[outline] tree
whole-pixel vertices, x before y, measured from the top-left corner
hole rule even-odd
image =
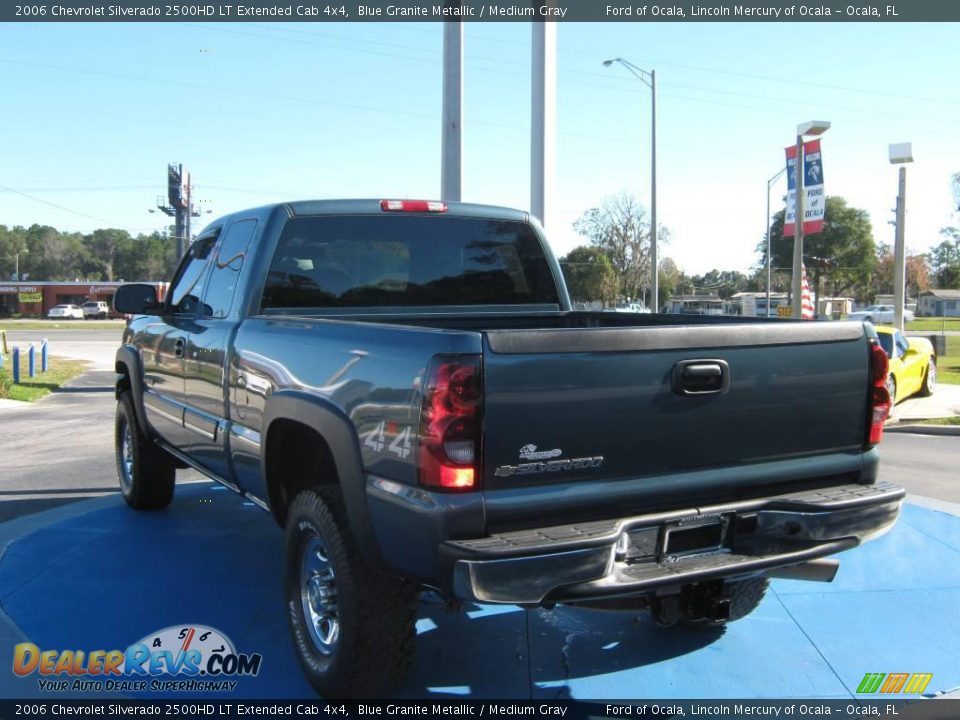
[[[954,226],[941,228],[941,235],[946,239],[931,251],[930,262],[939,288],[950,289],[960,289],[960,227]],[[960,173],[956,173],[951,177],[951,182],[954,201],[957,205],[957,212],[960,213]]]
[[[125,230],[109,229],[98,229],[87,235],[59,231],[49,226],[34,225],[29,228],[17,227],[10,228],[0,225],[0,281],[12,277],[19,252],[19,268],[21,276],[35,281],[52,280],[103,280],[124,279],[129,281],[166,279],[171,277],[177,264],[175,241],[166,234],[154,233],[133,238]]]
[[[600,248],[581,246],[573,250],[560,261],[568,291],[572,300],[580,302],[589,302],[600,300],[606,305],[616,300],[618,287],[616,273],[610,261]]]
[[[729,299],[733,294],[751,289],[751,281],[749,277],[738,271],[722,271],[714,269],[701,276],[693,276],[692,281],[694,287],[706,291],[710,294],[714,294],[724,299]]]
[[[876,262],[870,289],[871,295],[894,294],[895,264],[894,252],[887,243],[882,243],[877,247]],[[915,298],[930,287],[929,270],[927,255],[921,254],[912,254],[908,252],[905,261],[905,284],[907,296]]]
[[[22,263],[27,259],[24,254],[27,249],[26,236],[23,228],[17,227],[9,229],[5,225],[0,225],[0,281],[4,281],[13,276],[18,264],[18,254],[22,272]]]
[[[870,286],[874,268],[876,248],[867,211],[848,206],[842,197],[827,197],[824,223],[822,232],[804,237],[804,261],[811,284],[818,296],[821,295],[821,284],[825,281],[830,286],[829,294],[836,296],[852,296],[862,301],[870,300]],[[783,237],[784,211],[780,210],[775,216],[771,229],[771,251],[772,267],[779,272],[791,273],[793,258],[793,236]],[[765,245],[761,242],[757,249],[761,253],[765,253]]]
[[[660,307],[665,307],[667,303],[671,298],[680,293],[683,280],[683,273],[672,258],[666,257],[659,264],[659,280],[658,284],[659,296],[659,303]]]
[[[118,254],[128,250],[131,242],[131,237],[126,231],[117,229],[97,229],[89,236],[87,242],[91,258],[98,267],[102,280],[110,281],[114,280],[114,268]]]
[[[932,269],[936,279],[937,287],[945,289],[960,289],[960,230],[955,238],[945,240],[931,250],[930,256]]]
[[[601,250],[609,260],[616,273],[621,294],[633,298],[646,297],[651,283],[650,262],[650,223],[647,212],[636,197],[623,192],[618,195],[606,197],[598,207],[588,209],[574,224],[575,231],[589,241],[591,245]],[[663,228],[658,226],[658,240],[667,241],[669,233]]]

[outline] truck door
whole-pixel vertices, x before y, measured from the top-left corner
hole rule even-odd
[[[183,448],[188,436],[184,427],[185,394],[184,375],[187,340],[191,326],[195,321],[210,253],[216,239],[216,234],[196,240],[182,260],[171,286],[163,314],[146,328],[141,350],[145,381],[144,405],[149,423],[161,437],[177,448]]]
[[[233,481],[229,465],[227,435],[228,428],[227,389],[232,341],[241,316],[239,300],[235,296],[251,240],[257,228],[257,219],[250,219],[232,223],[226,230],[211,262],[203,298],[196,320],[192,325],[187,340],[185,370],[185,391],[186,395],[185,426],[191,431],[187,451],[190,457],[229,483]]]

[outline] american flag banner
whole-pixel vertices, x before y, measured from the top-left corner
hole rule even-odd
[[[801,319],[806,320],[813,320],[815,315],[815,311],[812,294],[809,285],[805,265],[801,265],[802,270]]]

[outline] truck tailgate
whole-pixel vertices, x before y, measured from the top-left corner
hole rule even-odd
[[[730,485],[781,481],[784,462],[829,454],[849,454],[855,470],[865,439],[869,354],[863,326],[857,322],[796,323],[782,322],[660,327],[486,331],[484,347],[484,488],[488,495],[488,521],[496,522],[496,494],[517,487],[595,484],[606,487],[613,481],[657,477],[657,486],[669,492],[663,476],[701,476],[704,470],[728,468],[717,476]],[[781,469],[768,475],[756,470],[764,464]],[[743,475],[728,469],[745,465]]]

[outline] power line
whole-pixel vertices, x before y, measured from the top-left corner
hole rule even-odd
[[[0,189],[25,197],[34,201],[60,210],[69,213],[82,217],[104,223],[113,224],[110,220],[94,216],[54,203],[42,199],[21,191],[0,184]]]

